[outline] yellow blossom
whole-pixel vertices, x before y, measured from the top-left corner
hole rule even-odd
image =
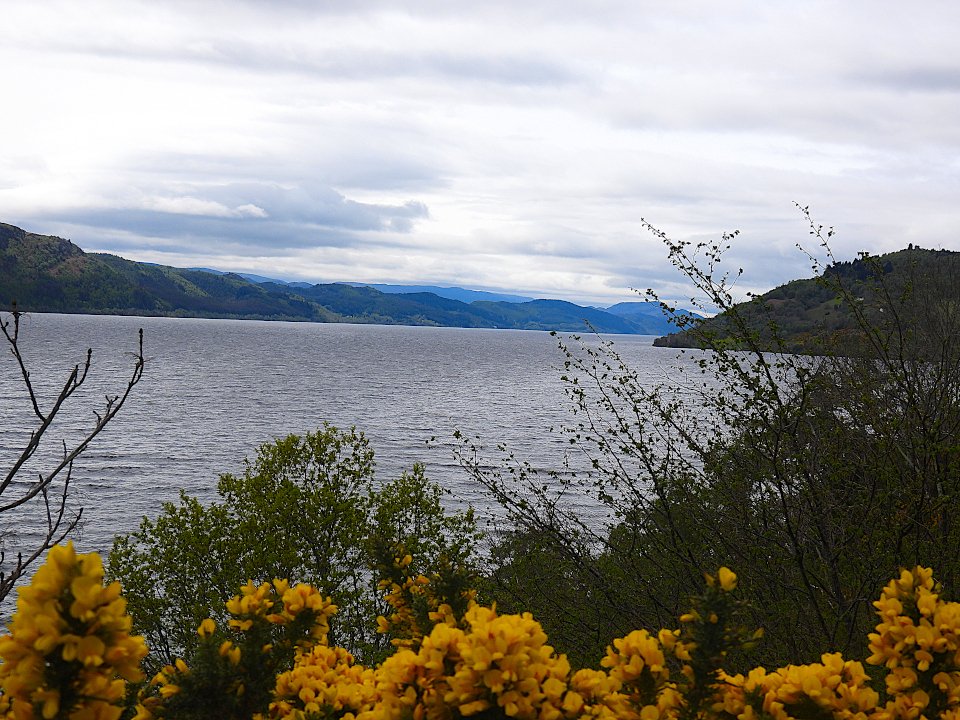
[[[28,586],[20,588],[16,611],[9,626],[9,634],[0,639],[0,685],[3,689],[3,706],[18,719],[33,717],[34,708],[45,718],[60,717],[65,711],[72,717],[118,717],[127,681],[138,681],[143,677],[138,664],[147,651],[142,638],[130,634],[131,624],[118,582],[104,585],[102,563],[96,553],[80,555],[68,544],[52,548]],[[77,704],[63,708],[64,702]]]
[[[718,573],[718,577],[721,589],[727,592],[733,591],[737,585],[737,575],[728,568],[724,566],[719,569]]]

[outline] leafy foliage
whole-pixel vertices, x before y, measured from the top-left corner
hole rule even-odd
[[[418,573],[472,576],[477,536],[471,511],[446,514],[441,503],[441,490],[425,477],[421,466],[380,488],[375,487],[373,455],[363,434],[325,426],[315,432],[263,444],[242,475],[222,474],[218,486],[219,501],[206,506],[183,494],[179,504],[167,503],[157,520],[144,519],[138,532],[117,538],[108,561],[108,574],[125,585],[136,630],[147,638],[155,665],[170,663],[180,653],[197,645],[194,630],[213,608],[223,608],[238,587],[249,581],[258,584],[282,577],[311,584],[324,595],[332,596],[340,610],[330,627],[331,639],[367,659],[383,654],[389,639],[377,635],[375,619],[383,605],[373,569],[392,564],[396,553],[407,547],[418,554]],[[222,626],[229,619],[222,612],[213,619]]]
[[[655,627],[680,610],[705,571],[723,564],[740,568],[741,585],[756,624],[768,629],[762,655],[770,665],[814,659],[829,650],[858,651],[870,622],[870,602],[892,569],[917,564],[938,565],[946,588],[956,588],[960,575],[956,552],[960,530],[952,520],[960,506],[960,315],[954,311],[956,287],[949,274],[920,266],[912,278],[863,258],[869,270],[827,272],[822,285],[849,308],[855,328],[842,343],[819,343],[817,356],[791,354],[792,342],[773,312],[758,319],[756,304],[736,305],[720,261],[734,234],[698,247],[674,242],[661,233],[675,262],[712,306],[722,309],[721,323],[677,318],[704,351],[694,353],[695,369],[653,388],[619,357],[612,343],[560,343],[567,360],[564,377],[577,419],[566,435],[572,446],[586,454],[593,472],[555,474],[549,483],[534,468],[511,459],[495,472],[479,446],[463,444],[462,462],[511,515],[514,527],[492,555],[491,593],[516,610],[535,611],[560,646],[582,660],[596,657],[610,640],[633,627]],[[578,495],[603,505],[612,519],[605,526],[568,510],[567,498]],[[830,233],[811,222],[811,232],[826,244]],[[538,572],[538,588],[522,582],[529,572]]]

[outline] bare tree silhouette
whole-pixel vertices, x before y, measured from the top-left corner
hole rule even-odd
[[[92,428],[85,430],[80,438],[68,444],[66,440],[59,440],[62,447],[51,467],[37,472],[34,482],[23,482],[23,476],[33,472],[27,464],[44,442],[49,440],[51,426],[86,380],[92,363],[92,349],[88,349],[84,361],[75,365],[68,374],[52,401],[48,403],[38,393],[21,350],[20,337],[21,318],[25,315],[14,304],[12,311],[0,320],[0,329],[15,360],[29,399],[34,424],[24,444],[15,451],[15,459],[0,481],[0,584],[0,602],[8,595],[25,572],[45,551],[64,540],[79,524],[83,508],[71,511],[68,504],[74,462],[123,407],[132,390],[142,378],[145,360],[143,352],[143,329],[139,330],[138,350],[132,353],[133,368],[125,388],[115,395],[106,395],[103,408],[93,411],[96,419]],[[17,544],[19,537],[4,521],[13,511],[37,503],[45,515],[45,527],[30,529],[39,536],[25,541],[29,547],[7,548],[8,543]]]

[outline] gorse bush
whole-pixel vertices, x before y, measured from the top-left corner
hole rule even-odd
[[[476,602],[469,590],[450,598],[436,593],[434,579],[412,574],[410,557],[394,557],[395,578],[382,583],[390,598],[391,616],[378,619],[381,626],[407,628],[407,636],[394,638],[395,651],[375,667],[363,667],[346,649],[329,645],[330,622],[337,608],[313,588],[280,580],[245,587],[225,605],[229,620],[221,626],[209,618],[200,623],[192,650],[142,684],[138,665],[147,652],[143,639],[129,634],[131,624],[117,582],[105,585],[98,555],[77,555],[70,545],[54,548],[27,588],[22,589],[10,634],[0,640],[0,714],[19,720],[150,718],[274,720],[456,720],[460,718],[538,720],[917,720],[960,717],[960,603],[944,601],[929,569],[917,567],[890,582],[874,605],[879,621],[868,640],[875,680],[862,663],[829,652],[817,663],[729,673],[728,659],[755,646],[761,635],[744,627],[745,606],[737,597],[737,576],[726,567],[711,575],[675,629],[636,630],[612,642],[597,668],[573,669],[565,655],[556,653],[540,625],[530,614],[506,615]],[[422,625],[410,603],[416,601],[430,608]]]
[[[220,627],[211,619],[205,619],[196,630],[199,640],[187,663],[179,659],[156,674],[148,686],[140,692],[137,716],[140,720],[148,718],[250,718],[267,707],[273,698],[278,674],[288,671],[298,654],[327,644],[329,621],[338,608],[312,588],[302,584],[292,586],[286,581],[276,580],[259,586],[249,583],[225,605],[230,618],[225,628]]]
[[[128,682],[138,682],[142,676],[139,664],[148,651],[142,637],[130,635],[131,622],[117,582],[104,586],[102,565],[98,554],[77,555],[71,543],[51,549],[44,565],[37,570],[29,587],[21,588],[9,635],[0,640],[0,685],[3,691],[0,709],[12,718],[118,718]]]

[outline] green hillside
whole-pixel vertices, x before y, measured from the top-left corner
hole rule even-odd
[[[706,320],[696,321],[685,330],[657,339],[654,344],[663,347],[704,347],[710,344],[706,339],[720,340],[731,334],[731,323],[741,322],[761,346],[769,349],[811,353],[840,351],[851,352],[866,350],[867,341],[856,318],[858,313],[882,334],[916,335],[925,323],[938,322],[937,318],[960,309],[960,252],[911,248],[878,256],[863,256],[853,261],[835,262],[825,268],[821,276],[793,281],[735,306],[736,314],[727,312]]]
[[[220,275],[135,262],[108,254],[86,253],[68,240],[29,233],[10,225],[0,224],[0,303],[7,307],[15,301],[20,309],[28,311],[107,314],[179,315],[201,317],[248,317],[322,321],[338,319],[334,314],[289,293],[274,292],[233,275]]]
[[[549,330],[581,332],[590,328],[603,333],[648,334],[651,326],[649,317],[642,323],[597,309],[554,300],[539,300],[523,303],[479,301],[467,303],[425,292],[387,294],[372,288],[338,283],[311,285],[252,281],[236,274],[141,263],[103,253],[86,253],[68,240],[28,232],[0,222],[0,307],[10,307],[14,301],[23,311],[129,315],[239,318],[302,321]]]

